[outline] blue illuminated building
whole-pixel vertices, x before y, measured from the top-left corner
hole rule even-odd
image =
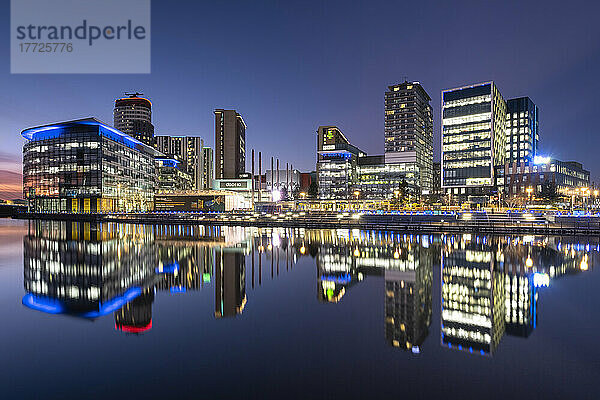
[[[140,211],[152,210],[156,176],[154,162],[154,157],[159,154],[155,149],[94,118],[86,118],[25,129],[21,134],[27,141],[23,148],[23,193],[34,212],[55,212],[78,213]]]
[[[358,157],[366,154],[359,149],[351,144],[338,127],[334,126],[320,126],[317,131],[318,140],[317,145],[317,170],[319,193],[319,199],[350,199],[353,194],[353,186],[358,182],[356,167]]]
[[[156,158],[155,160],[157,173],[157,193],[181,192],[180,191],[192,190],[194,186],[193,177],[181,162],[175,159],[169,158]]]

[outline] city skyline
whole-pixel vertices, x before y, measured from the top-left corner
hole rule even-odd
[[[177,25],[156,18],[153,27],[153,72],[149,75],[10,75],[7,67],[0,77],[0,82],[8,95],[0,98],[2,137],[6,144],[0,154],[0,170],[20,173],[22,141],[18,134],[22,129],[50,122],[94,116],[110,124],[114,102],[125,91],[141,91],[154,103],[153,120],[157,134],[193,135],[205,138],[207,146],[213,147],[214,108],[238,109],[248,125],[247,149],[262,150],[265,157],[273,155],[289,162],[301,170],[314,170],[314,132],[319,125],[336,125],[368,154],[383,154],[384,110],[382,95],[386,87],[406,79],[419,81],[431,96],[434,116],[434,160],[439,160],[440,127],[439,108],[441,90],[466,84],[495,80],[506,99],[528,95],[540,109],[541,153],[562,159],[580,161],[592,171],[592,180],[596,180],[600,164],[591,150],[595,144],[593,114],[599,103],[594,96],[597,83],[592,79],[594,62],[600,55],[594,40],[599,30],[586,15],[573,11],[565,12],[551,4],[543,10],[533,10],[530,4],[519,5],[519,13],[508,5],[494,7],[498,22],[486,22],[490,28],[503,28],[501,37],[487,29],[462,48],[449,39],[438,39],[452,21],[465,21],[481,8],[459,6],[451,11],[443,6],[435,10],[406,6],[398,11],[419,16],[418,20],[431,29],[419,28],[424,37],[407,40],[401,46],[373,41],[383,34],[404,34],[416,26],[414,21],[404,21],[403,25],[358,29],[336,13],[336,6],[332,3],[317,8],[314,19],[297,7],[240,6],[233,14],[243,25],[213,42],[213,37],[201,40],[205,64],[197,54],[185,63],[187,49],[174,54],[168,41],[180,40],[182,45],[192,45],[190,37],[204,37],[214,23],[208,20],[203,28],[187,25],[185,18]],[[232,56],[219,50],[218,44],[234,38],[240,39],[246,61],[244,68],[238,69]],[[372,22],[383,15],[366,6],[351,6],[344,13],[369,26],[376,26]],[[261,18],[278,17],[278,21],[263,25],[260,29],[250,29],[243,16]],[[323,31],[308,35],[308,29],[321,20],[333,21]],[[170,11],[158,3],[153,6],[154,15],[168,15]],[[265,38],[281,29],[286,34],[274,42]],[[416,60],[402,55],[421,50],[423,58]],[[482,28],[483,21],[470,21],[472,28]],[[469,28],[455,32],[458,37],[468,36]],[[298,48],[297,56],[285,50],[292,45]],[[564,97],[572,98],[571,107],[564,108]],[[184,9],[193,13],[195,5],[183,5]],[[33,91],[37,100],[33,108],[30,99]],[[167,32],[176,28],[177,40]],[[329,58],[333,48],[332,63],[321,63]],[[247,35],[241,38],[239,33],[245,26]],[[558,87],[556,83],[569,80],[569,84]],[[8,42],[0,42],[0,48],[7,49]],[[219,79],[224,76],[233,76],[228,82]],[[493,39],[495,46],[482,46]],[[393,49],[399,56],[388,56]],[[226,83],[220,90],[217,81]]]

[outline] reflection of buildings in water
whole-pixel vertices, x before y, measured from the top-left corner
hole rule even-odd
[[[136,297],[144,290],[154,285],[155,252],[152,247],[152,231],[143,226],[68,222],[38,222],[31,222],[30,232],[24,239],[24,286],[27,293],[23,300],[24,305],[42,311],[60,313],[73,313],[90,319],[111,313]]]
[[[567,275],[578,273],[591,267],[592,257],[589,257],[590,246],[577,243],[563,243],[561,238],[555,237],[551,238],[545,237],[524,236],[510,239],[505,244],[502,255],[504,260],[506,303],[505,309],[506,333],[515,336],[528,337],[537,326],[537,310],[538,286],[547,284],[550,278],[555,279]]]
[[[524,337],[528,337],[536,327],[537,317],[537,292],[533,285],[533,279],[531,274],[505,273],[505,330],[508,335]]]
[[[399,270],[395,269],[385,270],[385,333],[386,339],[390,345],[417,353],[421,352],[420,347],[428,335],[428,329],[431,322],[432,306],[433,252],[414,243],[411,250],[406,250],[410,256],[414,261],[406,264],[407,268]]]
[[[167,273],[157,284],[158,290],[169,290],[174,293],[189,290],[196,290],[200,289],[211,282],[213,273],[214,255],[214,249],[195,242],[187,242],[185,246],[181,245],[167,244],[163,242],[157,241],[157,250],[159,262],[159,268],[164,267],[173,266],[177,268],[167,268],[172,273]]]
[[[322,242],[317,255],[317,298],[322,302],[338,302],[351,287],[362,280],[364,276],[385,276],[385,337],[390,345],[417,352],[428,334],[432,310],[432,289],[433,264],[437,256],[438,244],[432,245],[430,236],[420,236],[389,234],[383,235],[370,232],[353,238],[320,236]]]
[[[154,299],[154,288],[149,288],[133,300],[114,313],[115,321],[115,329],[127,333],[139,334],[147,331],[152,328],[152,306]]]
[[[251,230],[240,227],[190,226],[156,226],[155,230],[158,259],[158,271],[166,271],[163,278],[157,285],[158,290],[168,290],[172,293],[180,293],[189,290],[196,290],[214,282],[215,298],[215,314],[216,318],[234,316],[242,312],[247,301],[245,287],[245,256],[250,250],[252,242]]]
[[[448,238],[442,254],[441,273],[441,343],[451,348],[481,354],[492,354],[498,346],[505,329],[505,296],[503,267],[497,241],[490,242],[478,237],[471,241],[470,235],[464,235],[463,240]]]
[[[543,261],[549,257],[540,256],[540,251],[547,253],[547,243],[528,239],[526,243],[520,242],[518,238],[510,239],[505,246],[502,253],[505,276],[505,330],[508,335],[523,337],[528,337],[536,327],[537,317],[537,294],[533,284],[533,267],[534,259],[537,266],[542,270]]]
[[[241,314],[247,302],[245,284],[245,255],[233,249],[224,248],[216,249],[215,256],[214,282],[215,288],[215,318],[236,316],[237,314]]]
[[[341,247],[321,246],[317,254],[316,260],[317,268],[317,297],[320,302],[333,303],[340,301],[348,289],[359,281],[363,279],[363,274],[357,270],[356,258],[351,255],[352,249],[345,247]]]
[[[252,282],[254,286],[256,266],[259,286],[264,268],[271,268],[271,277],[280,270],[295,262],[297,257],[315,256],[317,268],[317,296],[320,302],[337,302],[365,276],[385,276],[385,337],[389,344],[418,352],[427,335],[431,317],[431,293],[432,265],[436,264],[442,248],[441,305],[442,344],[454,348],[486,354],[493,354],[503,333],[527,337],[536,328],[537,290],[535,283],[540,276],[553,279],[593,268],[588,246],[558,238],[518,237],[499,237],[492,239],[467,235],[405,235],[388,232],[329,230],[324,231],[186,226],[147,226],[60,222],[31,223],[30,234],[24,238],[24,285],[27,293],[22,302],[30,307],[47,312],[67,312],[90,318],[115,312],[115,328],[125,332],[139,332],[152,326],[152,304],[155,288],[175,292],[199,289],[214,282],[216,318],[234,316],[242,312],[247,301],[245,282],[245,257],[251,250],[259,252],[256,262],[252,254]]]
[[[168,272],[156,287],[160,290],[168,290],[174,293],[180,293],[189,290],[197,290],[212,282],[215,262],[215,251],[224,246],[228,249],[245,255],[249,250],[250,242],[248,233],[244,228],[238,227],[190,226],[155,226],[156,245],[158,256],[158,267],[161,272],[164,268]]]
[[[538,287],[548,286],[553,279],[587,270],[592,267],[589,244],[570,242],[558,237],[536,237],[532,236],[496,238],[489,240],[485,237],[463,236],[446,236],[446,245],[443,251],[442,276],[442,343],[450,347],[485,354],[494,352],[504,332],[512,336],[528,337],[537,326]],[[498,306],[503,303],[503,324],[499,319]],[[503,291],[498,285],[502,281]]]

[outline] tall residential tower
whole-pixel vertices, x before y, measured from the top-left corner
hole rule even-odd
[[[152,104],[148,99],[139,97],[142,93],[126,93],[129,97],[122,98],[115,100],[115,105],[113,113],[113,124],[115,128],[149,146],[154,146],[154,127],[151,121]]]
[[[409,171],[406,175],[406,183],[415,190],[416,194],[430,194],[433,187],[433,113],[430,103],[431,99],[419,82],[405,82],[389,87],[385,94],[385,164],[404,164],[404,170]]]
[[[224,179],[239,178],[240,174],[245,173],[245,134],[246,126],[241,115],[234,110],[217,109],[214,111],[215,117],[215,179]]]

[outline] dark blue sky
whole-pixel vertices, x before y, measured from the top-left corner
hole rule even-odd
[[[315,131],[319,124],[338,124],[352,142],[369,153],[383,153],[383,96],[387,85],[402,81],[404,77],[421,82],[432,98],[434,108],[436,160],[439,156],[440,90],[493,79],[498,84],[505,98],[528,95],[540,107],[540,139],[542,152],[561,159],[582,161],[596,179],[600,170],[598,123],[600,83],[598,76],[600,57],[600,4],[587,1],[501,1],[380,2],[320,1],[241,2],[152,1],[152,73],[148,75],[11,75],[9,61],[9,0],[1,0],[0,21],[5,34],[0,43],[0,130],[0,169],[20,169],[21,145],[20,129],[38,124],[93,115],[112,124],[113,99],[126,91],[142,91],[154,102],[153,119],[157,134],[186,134],[203,136],[211,147],[214,141],[213,108],[236,108],[247,122],[247,149],[262,149],[264,157],[277,156],[304,170],[315,169]]]

